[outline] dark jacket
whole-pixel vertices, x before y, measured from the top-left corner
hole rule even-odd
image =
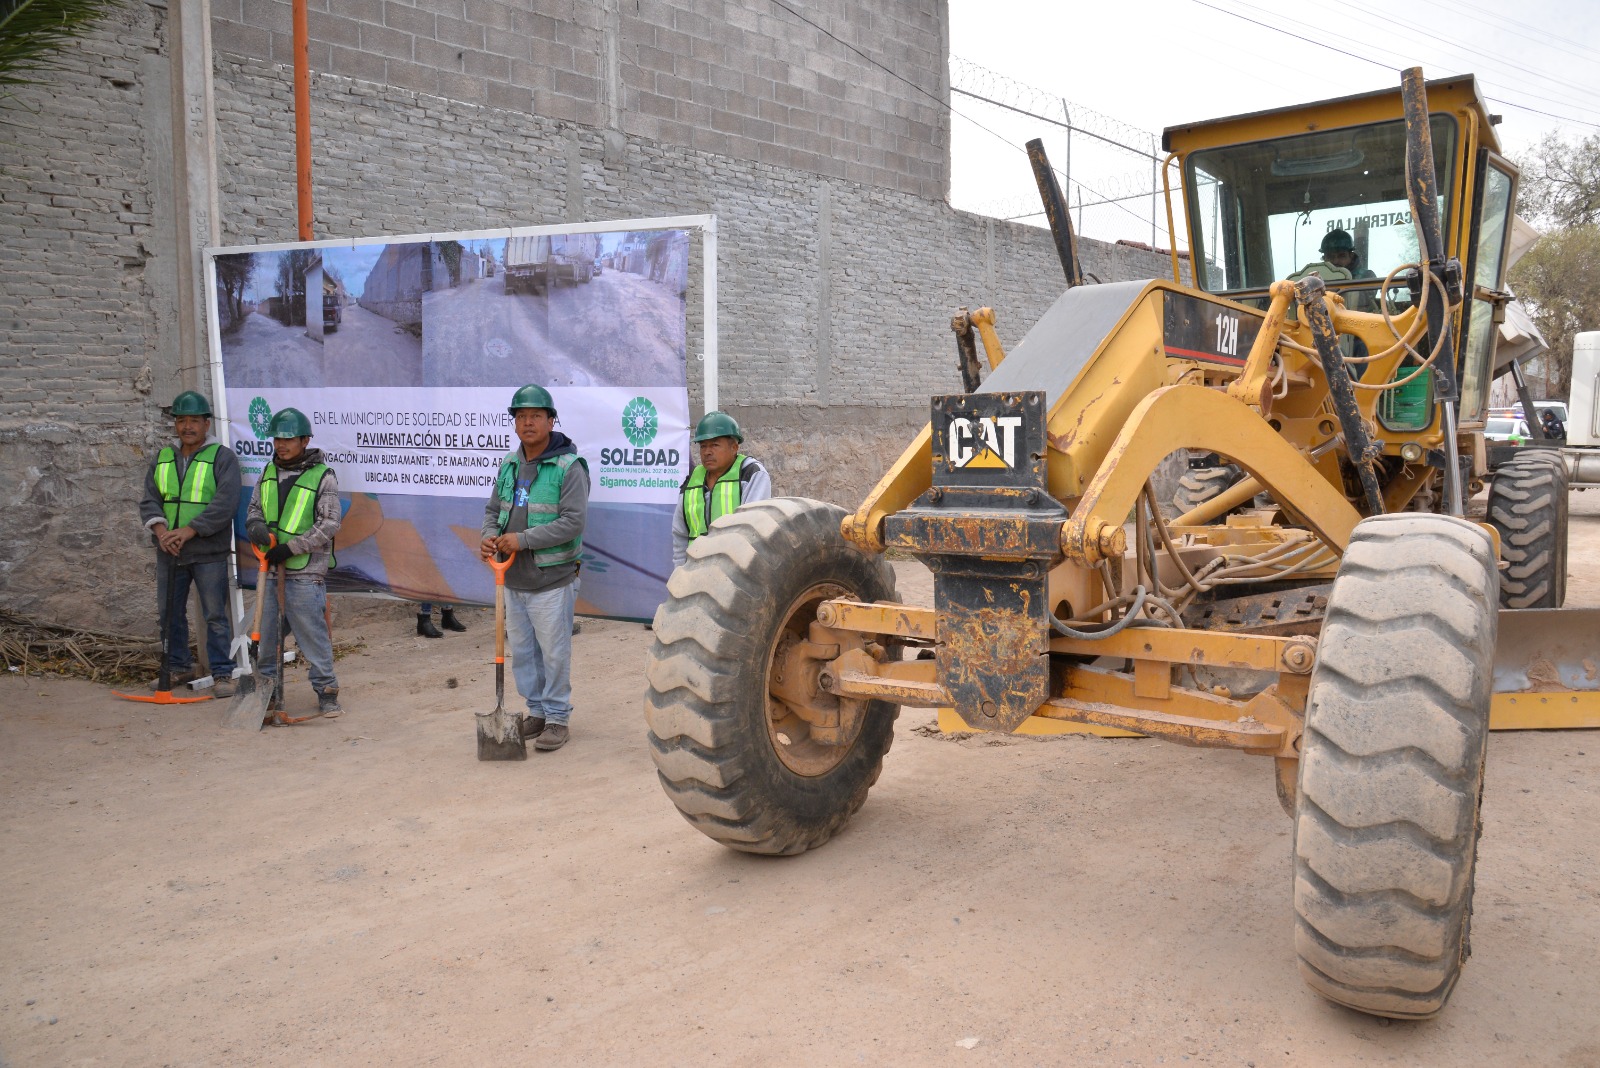
[[[196,535],[183,548],[177,558],[179,564],[192,564],[226,559],[233,550],[233,526],[240,499],[241,485],[239,462],[233,451],[224,445],[218,447],[212,472],[216,488],[214,497],[189,525]],[[155,475],[158,452],[148,465],[140,508],[141,523],[149,530],[157,522],[166,523]],[[179,483],[188,472],[189,461],[173,443]],[[216,442],[209,437],[202,448]],[[152,532],[152,545],[156,541]]]

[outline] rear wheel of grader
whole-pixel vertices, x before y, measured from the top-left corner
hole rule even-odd
[[[1187,469],[1180,479],[1172,501],[1175,517],[1180,516],[1213,499],[1244,477],[1244,473],[1237,467],[1230,464]]]
[[[894,573],[885,558],[860,553],[840,535],[843,508],[805,498],[779,498],[746,506],[719,521],[691,547],[688,561],[668,581],[669,598],[655,616],[645,707],[653,758],[663,787],[683,816],[701,832],[730,848],[757,853],[790,855],[821,845],[838,832],[865,801],[891,743],[898,706],[875,701],[831,737],[776,694],[779,688],[791,696],[798,680],[780,676],[815,671],[817,661],[803,658],[809,628],[822,601],[839,597],[868,601],[895,601]]]
[[[1438,515],[1390,514],[1357,525],[1331,591],[1309,694],[1301,750],[1294,846],[1296,946],[1303,978],[1323,997],[1361,1011],[1396,1018],[1428,1018],[1443,1009],[1469,953],[1469,931],[1497,625],[1497,570],[1491,542],[1482,530],[1463,520]]]
[[[1499,467],[1492,481],[1488,502],[1488,519],[1501,535],[1501,550],[1509,565],[1501,579],[1500,604],[1507,608],[1559,608],[1564,601],[1566,589],[1568,515],[1567,477],[1560,455],[1548,450],[1535,450],[1515,457]]]

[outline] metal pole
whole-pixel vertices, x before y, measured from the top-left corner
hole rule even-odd
[[[293,33],[292,48],[294,63],[294,97],[295,101],[298,238],[303,241],[313,240],[312,215],[310,103],[309,80],[309,45],[307,0],[292,0]]]
[[[1151,141],[1152,150],[1151,155],[1152,163],[1151,186],[1152,210],[1152,237],[1151,246],[1153,250],[1160,247],[1157,239],[1159,207],[1158,200],[1158,193],[1160,184],[1155,151],[1156,144],[1153,135]]]

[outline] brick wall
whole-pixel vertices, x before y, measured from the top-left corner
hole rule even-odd
[[[809,0],[788,4],[816,26],[765,0],[414,0],[312,0],[308,21],[311,70],[548,119],[572,122],[623,135],[940,198],[949,191],[945,0]],[[291,8],[287,0],[213,0],[213,47],[221,53],[291,65]]]
[[[166,12],[140,3],[123,9],[97,31],[67,51],[46,85],[22,87],[0,116],[0,323],[0,586],[0,606],[31,616],[114,630],[153,618],[152,553],[135,517],[146,457],[155,444],[157,404],[181,387],[169,334],[175,266],[163,228],[159,145],[170,140],[169,85],[161,58]]]
[[[317,16],[313,87],[316,231],[322,237],[396,234],[644,216],[714,214],[719,218],[721,402],[741,416],[783,490],[854,504],[924,418],[927,395],[957,387],[948,317],[957,306],[995,305],[1002,339],[1013,345],[1061,289],[1059,268],[1046,232],[952,211],[945,203],[947,136],[942,117],[918,113],[917,93],[825,59],[819,40],[735,4],[570,3],[530,12],[469,0],[444,8],[331,0]],[[0,176],[0,308],[9,327],[0,345],[0,604],[38,618],[105,629],[154,633],[151,552],[134,515],[144,463],[167,429],[157,407],[185,385],[172,339],[177,302],[172,193],[172,120],[164,6],[146,0],[74,49],[46,87],[23,91]],[[225,245],[295,239],[291,74],[283,62],[288,6],[271,0],[219,0],[214,6],[219,212]],[[792,114],[756,138],[722,130],[710,104],[654,124],[640,102],[647,45],[706,64],[703,81],[741,82],[759,112],[769,90]],[[944,6],[889,0],[867,5],[808,5],[803,9],[850,40],[872,40],[888,65],[942,73]],[[1085,268],[1105,280],[1165,274],[1166,260],[1138,250],[1085,242]],[[465,69],[506,46],[508,17],[527,39],[529,58],[509,63],[507,81]],[[691,261],[690,353],[702,352],[699,244]],[[454,73],[431,45],[465,34]],[[605,83],[607,42],[619,45],[618,76]],[[887,130],[904,120],[909,142],[890,152]],[[725,86],[725,114],[751,106]],[[692,391],[701,403],[700,363],[691,359]],[[332,72],[360,59],[365,77]],[[596,46],[600,73],[583,75]]]

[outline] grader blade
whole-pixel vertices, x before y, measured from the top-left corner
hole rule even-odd
[[[1594,637],[1600,634],[1600,608],[1501,610],[1494,666],[1494,688],[1490,724],[1492,730],[1600,728],[1600,652]]]

